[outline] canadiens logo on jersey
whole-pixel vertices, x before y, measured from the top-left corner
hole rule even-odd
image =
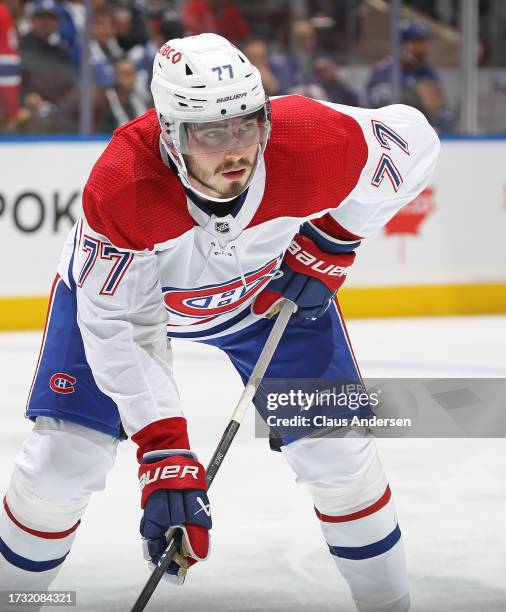
[[[75,390],[76,378],[68,374],[59,372],[61,373],[55,373],[50,379],[49,385],[52,390],[53,391],[60,394],[66,394],[73,393]]]
[[[170,312],[170,325],[191,325],[207,323],[216,317],[237,310],[264,287],[272,278],[281,261],[280,255],[259,269],[244,274],[244,280],[239,277],[223,283],[190,289],[170,288],[163,288],[165,307]]]

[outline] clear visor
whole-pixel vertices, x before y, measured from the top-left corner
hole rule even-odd
[[[237,149],[243,149],[255,145],[263,145],[269,133],[269,123],[265,107],[248,115],[211,122],[201,122],[197,123],[185,122],[180,124],[179,150],[182,154],[208,154]]]

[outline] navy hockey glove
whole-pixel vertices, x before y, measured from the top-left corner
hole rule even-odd
[[[205,470],[191,451],[184,449],[153,451],[144,453],[139,470],[139,480],[142,493],[141,505],[144,511],[140,526],[140,532],[144,539],[144,556],[150,563],[157,564],[171,537],[177,528],[181,528],[184,534],[181,549],[169,566],[166,573],[170,580],[179,584],[183,584],[188,568],[198,561],[205,560],[209,556],[210,544],[209,531],[212,525],[207,489]]]
[[[298,319],[315,319],[321,316],[328,308],[337,291],[343,283],[349,267],[353,264],[355,257],[355,252],[333,253],[327,253],[321,250],[311,238],[298,233],[294,237],[285,254],[279,270],[263,291],[257,297],[253,305],[253,312],[258,315],[271,316],[277,312],[284,298],[289,299],[297,305],[298,309],[294,316]]]

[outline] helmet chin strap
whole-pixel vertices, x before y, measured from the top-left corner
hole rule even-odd
[[[199,198],[220,203],[224,203],[232,201],[247,189],[251,183],[258,169],[263,153],[263,148],[261,144],[258,145],[258,152],[255,164],[246,183],[239,193],[229,198],[211,196],[199,190],[190,183],[188,171],[182,155],[178,152],[172,152],[173,147],[167,145],[162,137],[160,137],[160,148],[162,152],[169,156],[177,168],[179,177],[184,186],[194,192]]]

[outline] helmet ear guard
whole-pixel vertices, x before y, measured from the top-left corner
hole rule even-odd
[[[224,38],[215,34],[202,34],[197,36],[171,40],[164,44],[155,56],[151,88],[161,128],[161,140],[162,146],[175,164],[183,184],[194,191],[201,197],[218,201],[228,201],[234,198],[217,198],[198,192],[190,183],[183,155],[192,153],[187,146],[187,135],[184,130],[188,124],[197,125],[216,122],[222,133],[228,131],[219,125],[235,127],[235,123],[230,121],[259,111],[263,114],[259,131],[261,135],[258,140],[259,147],[256,164],[243,191],[249,186],[262,157],[270,132],[270,104],[262,85],[260,73],[239,50]],[[242,145],[220,149],[242,148]],[[221,150],[215,146],[214,152]]]

